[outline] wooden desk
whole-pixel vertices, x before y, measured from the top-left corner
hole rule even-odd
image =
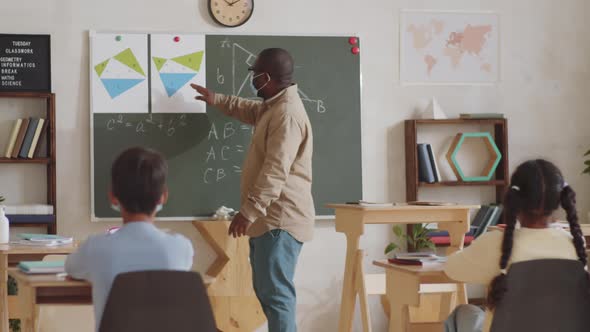
[[[217,255],[215,260],[206,271],[206,275],[213,278],[207,288],[218,329],[224,332],[247,332],[254,331],[264,323],[266,319],[259,302],[255,295],[252,284],[251,267],[249,261],[249,237],[234,238],[228,235],[230,221],[194,221],[193,224]]]
[[[476,209],[480,206],[457,205],[449,206],[417,206],[403,205],[388,207],[366,207],[357,205],[341,204],[331,204],[326,207],[335,209],[336,231],[346,234],[347,248],[338,332],[351,332],[357,293],[359,295],[361,307],[360,308],[364,332],[371,331],[370,316],[363,267],[363,251],[359,249],[360,236],[364,233],[365,224],[401,224],[438,223],[438,228],[449,232],[451,244],[447,249],[447,255],[463,248],[464,236],[469,231],[470,215],[471,209]],[[460,298],[466,298],[465,285],[461,284],[458,291]]]
[[[18,296],[19,310],[15,313],[17,318],[21,319],[21,327],[23,332],[37,332],[38,304],[71,304],[76,305],[92,303],[92,287],[90,283],[85,281],[67,279],[54,274],[42,275],[28,275],[21,272],[16,268],[9,268],[8,274],[17,280],[18,286]]]
[[[37,247],[21,245],[1,244],[0,247],[0,332],[9,331],[9,318],[15,318],[9,312],[16,300],[14,296],[8,296],[7,282],[8,278],[8,270],[9,266],[16,266],[20,261],[31,260],[40,260],[47,255],[56,254],[68,254],[76,251],[76,244],[53,247]]]

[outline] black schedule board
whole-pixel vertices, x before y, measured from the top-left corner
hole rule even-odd
[[[51,80],[50,39],[50,35],[30,35],[8,34],[0,34],[0,92],[51,92]]]

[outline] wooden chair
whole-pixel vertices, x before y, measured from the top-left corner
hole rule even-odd
[[[123,273],[116,277],[107,300],[100,325],[99,332],[123,331],[128,332],[157,332],[164,331],[187,332],[199,331],[206,332],[216,332],[217,330],[211,307],[202,278],[197,272],[173,271],[146,271]]]
[[[495,310],[491,328],[491,332],[512,332],[521,331],[552,332],[557,331],[580,332],[590,330],[590,284],[587,273],[580,262],[576,260],[552,259],[543,259],[516,263],[511,265],[507,275],[507,290],[500,303]]]

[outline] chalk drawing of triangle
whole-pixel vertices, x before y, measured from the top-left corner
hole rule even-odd
[[[237,43],[233,43],[233,61],[235,65],[233,75],[233,94],[237,96],[246,97],[255,97],[255,96],[248,87],[252,73],[248,71],[249,67],[253,66],[256,60],[257,56]]]
[[[172,97],[175,94],[191,80],[197,73],[160,73],[160,77],[165,88],[167,93],[168,97]]]

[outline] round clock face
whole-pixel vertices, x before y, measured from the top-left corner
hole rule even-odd
[[[213,19],[220,24],[229,27],[237,27],[247,22],[253,13],[254,5],[254,0],[209,0],[209,10]]]

